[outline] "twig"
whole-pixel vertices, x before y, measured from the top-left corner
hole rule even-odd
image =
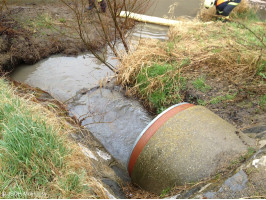
[[[93,124],[110,124],[114,122],[115,121],[116,121],[116,119],[114,120],[109,122],[94,122],[83,125],[81,126],[85,126]]]
[[[242,26],[249,31],[261,42],[264,47],[266,47],[265,42],[264,44],[263,38],[261,38],[248,27],[244,24],[236,20],[230,20],[237,23]]]
[[[2,31],[0,32],[0,36],[1,35],[9,29],[9,27],[7,27]]]
[[[74,14],[75,15],[78,27],[78,29],[76,30],[79,36],[82,41],[86,46],[89,51],[99,60],[112,71],[114,72],[115,71],[115,67],[114,67],[103,59],[100,55],[96,53],[96,52],[88,43],[85,38],[84,32],[82,27],[83,23],[82,16],[78,10],[77,6],[76,8],[71,7],[65,0],[60,0],[63,4],[67,6]]]

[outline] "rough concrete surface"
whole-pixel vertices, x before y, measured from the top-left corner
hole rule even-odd
[[[227,167],[232,160],[236,159],[247,152],[248,146],[246,142],[242,140],[241,133],[234,127],[204,107],[200,106],[196,106],[187,109],[179,113],[175,116],[169,119],[156,133],[149,141],[138,158],[133,170],[132,178],[133,182],[137,184],[144,189],[158,193],[175,185],[182,185],[200,180],[208,177]]]

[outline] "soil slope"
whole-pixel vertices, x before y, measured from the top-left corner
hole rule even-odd
[[[54,2],[46,1],[41,3],[38,1],[21,1],[18,3],[9,3],[6,8],[0,12],[0,71],[5,72],[11,72],[15,66],[23,63],[32,64],[52,54],[61,53],[69,55],[75,55],[86,50],[85,46],[79,38],[75,31],[75,27],[69,27],[69,24],[74,24],[74,17],[72,12],[70,12],[69,8],[58,1],[52,1]],[[101,47],[104,43],[97,35],[95,32],[95,27],[90,27],[87,33],[92,42],[88,45],[94,49]],[[84,14],[89,16],[91,13],[84,10]],[[31,3],[25,3],[27,2],[33,2]]]

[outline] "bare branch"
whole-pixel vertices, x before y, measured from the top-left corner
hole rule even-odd
[[[98,59],[110,69],[115,72],[116,68],[109,63],[97,52],[93,46],[95,37],[100,38],[103,43],[109,46],[116,58],[120,61],[122,57],[122,53],[128,53],[129,51],[128,41],[126,40],[127,32],[129,28],[129,18],[121,19],[119,15],[121,11],[132,11],[140,13],[144,11],[148,4],[149,0],[104,0],[107,6],[106,13],[101,13],[102,9],[96,0],[94,1],[94,5],[95,9],[88,11],[87,10],[86,6],[88,6],[89,0],[60,0],[64,5],[68,7],[73,14],[75,19],[75,24],[69,25],[68,26],[77,33],[79,37],[89,51]],[[122,50],[121,45],[117,45],[122,43]],[[91,35],[96,32],[97,34]]]

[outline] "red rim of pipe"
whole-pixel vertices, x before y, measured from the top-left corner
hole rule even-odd
[[[195,106],[192,104],[190,104],[186,103],[188,104],[183,104],[173,108],[168,111],[161,116],[148,128],[139,140],[134,148],[130,157],[129,163],[128,166],[128,171],[130,176],[130,178],[133,171],[134,166],[139,156],[146,145],[150,139],[165,122],[178,113],[189,108]]]

